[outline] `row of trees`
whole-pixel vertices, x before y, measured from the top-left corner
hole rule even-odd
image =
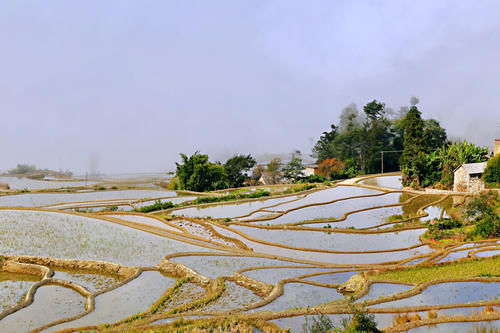
[[[454,170],[462,164],[469,163],[484,162],[487,158],[488,149],[484,147],[479,147],[466,141],[459,141],[453,144],[448,142],[436,141],[434,137],[426,132],[426,122],[422,119],[421,114],[417,107],[413,106],[402,121],[402,125],[404,136],[404,148],[400,161],[400,165],[403,176],[403,186],[424,187],[440,184],[438,187],[449,188],[453,187],[453,176]]]
[[[342,110],[338,126],[334,123],[330,127],[330,131],[324,132],[313,148],[312,156],[316,158],[319,166],[327,161],[326,165],[334,165],[333,174],[327,176],[334,178],[351,177],[359,174],[376,173],[381,171],[381,152],[388,152],[383,156],[384,171],[394,171],[400,169],[399,158],[404,147],[405,129],[407,125],[406,119],[411,110],[417,110],[418,99],[412,98],[410,107],[401,107],[398,112],[386,107],[384,103],[374,100],[363,106],[363,113],[359,112],[356,104],[351,104]],[[421,137],[418,143],[424,145],[426,151],[431,151],[447,143],[446,132],[434,118],[421,122]]]
[[[236,155],[227,160],[225,164],[218,162],[213,163],[209,161],[208,155],[202,154],[195,152],[192,156],[188,157],[187,155],[181,153],[182,163],[176,163],[176,174],[177,188],[201,192],[242,186],[246,178],[246,174],[256,163],[255,159],[250,155]]]
[[[60,170],[59,171],[49,170],[48,168],[42,169],[38,169],[35,165],[25,164],[17,164],[16,167],[7,171],[7,174],[12,175],[24,175],[29,177],[36,178],[34,177],[42,178],[46,176],[52,176],[60,178],[71,178],[73,174],[72,172],[68,170],[64,171]]]
[[[221,162],[210,162],[208,155],[197,152],[190,156],[181,153],[181,163],[176,163],[176,176],[172,182],[171,189],[183,189],[201,192],[215,190],[240,187],[246,184],[251,185],[257,184],[260,178],[264,177],[267,183],[274,184],[285,182],[293,183],[305,178],[304,173],[305,167],[303,164],[300,151],[296,151],[292,154],[292,158],[287,163],[283,163],[279,157],[272,160],[266,165],[259,165],[254,168],[256,161],[251,155],[236,155],[227,160],[223,165]],[[253,168],[251,175],[248,172]]]

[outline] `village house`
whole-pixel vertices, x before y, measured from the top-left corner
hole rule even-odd
[[[482,162],[480,163],[475,163],[463,164],[454,170],[454,191],[461,192],[479,192],[484,189],[484,182],[481,178],[483,174],[487,164],[487,162]],[[500,154],[500,139],[494,139],[494,150],[492,155],[488,156],[489,157]]]
[[[457,168],[454,172],[454,191],[461,192],[478,192],[484,189],[484,183],[481,178],[487,163],[483,162],[481,163],[473,163],[463,164]]]
[[[316,174],[318,166],[314,164],[312,165],[306,165],[304,171],[304,176],[306,177],[311,176],[315,174]]]

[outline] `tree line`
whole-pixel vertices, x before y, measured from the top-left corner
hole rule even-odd
[[[362,114],[358,109],[356,104],[352,103],[342,110],[338,125],[331,123],[329,131],[324,132],[314,146],[312,156],[316,158],[320,168],[323,164],[332,165],[332,178],[351,177],[361,174],[368,174],[381,172],[383,162],[384,171],[395,171],[400,169],[400,157],[404,148],[404,139],[407,116],[410,110],[417,110],[418,99],[412,98],[410,107],[406,106],[401,107],[397,112],[387,107],[384,103],[374,100],[364,105]],[[446,132],[435,119],[423,120],[423,130],[421,143],[429,150],[435,149],[447,143],[447,137]]]
[[[208,156],[197,152],[191,156],[181,154],[182,163],[176,163],[176,176],[171,183],[171,188],[198,191],[208,191],[256,184],[262,176],[271,184],[282,182],[314,182],[354,177],[358,175],[401,170],[403,175],[403,185],[417,188],[431,186],[439,188],[450,189],[453,185],[453,172],[460,164],[486,161],[488,149],[464,141],[450,142],[447,137],[446,131],[436,119],[424,119],[417,106],[419,101],[416,97],[412,97],[408,106],[403,106],[396,111],[388,107],[382,102],[374,100],[366,104],[360,113],[356,104],[352,103],[342,110],[338,124],[330,124],[330,130],[323,133],[313,147],[311,156],[316,159],[317,165],[316,174],[305,178],[301,152],[296,150],[288,162],[284,163],[278,158],[273,159],[266,166],[258,165],[251,155],[235,155],[225,162],[210,162]]]

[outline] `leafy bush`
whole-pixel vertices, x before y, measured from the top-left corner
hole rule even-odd
[[[15,168],[7,171],[8,174],[24,174],[38,171],[38,170],[35,165],[22,164],[18,164]]]
[[[498,154],[491,158],[490,158],[484,171],[483,176],[483,180],[488,183],[500,183],[500,154]]]
[[[344,319],[341,327],[335,327],[331,319],[324,314],[320,314],[316,317],[312,317],[312,322],[306,316],[306,320],[303,326],[303,332],[308,333],[324,333],[328,332],[339,333],[383,333],[377,328],[377,324],[374,319],[374,315],[370,315],[362,308],[357,308],[353,303],[353,299],[351,299],[349,307],[353,313],[352,317]]]
[[[500,237],[500,218],[492,216],[487,216],[475,225],[473,233],[474,235],[479,236],[485,238],[491,237],[496,238]]]
[[[236,200],[250,199],[270,196],[270,191],[256,191],[258,192],[246,193],[234,193],[222,196],[207,196],[199,197],[192,201],[192,204],[213,203],[216,202],[222,202]]]
[[[312,322],[310,322],[308,317],[306,315],[305,322],[303,325],[303,332],[306,333],[325,333],[333,329],[334,328],[333,323],[330,318],[323,314],[320,314],[316,317],[312,317]]]
[[[140,212],[145,213],[161,210],[173,208],[176,206],[171,202],[169,201],[167,202],[161,202],[161,200],[156,200],[153,205],[144,206],[139,209]]]
[[[178,179],[177,177],[173,177],[168,184],[168,189],[171,190],[178,190],[179,188]]]
[[[301,179],[298,183],[322,183],[328,180],[326,177],[316,174],[312,174],[314,175],[310,175]]]
[[[430,222],[429,229],[429,230],[433,231],[434,230],[447,230],[452,229],[459,228],[463,226],[462,222],[459,221],[454,219],[444,219],[440,221],[435,223]]]

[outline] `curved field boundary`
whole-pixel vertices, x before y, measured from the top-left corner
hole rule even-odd
[[[197,219],[189,218],[183,217],[185,218],[180,218],[180,220],[185,220],[199,225],[207,229],[214,235],[219,238],[232,243],[236,245],[236,247],[237,247],[244,250],[251,251],[246,244],[241,241],[241,240],[223,235],[218,232],[217,231],[210,223],[206,223],[205,221]]]
[[[196,236],[162,228],[139,223],[127,221],[102,215],[86,213],[86,214],[77,212],[65,211],[41,208],[21,207],[0,207],[0,210],[32,211],[45,212],[71,215],[92,218],[117,224],[128,227],[145,232],[187,243],[194,245],[217,250],[227,250],[231,251],[233,248],[229,246]]]
[[[166,256],[165,257],[167,260],[181,257],[196,256],[211,256],[218,257],[216,256],[230,257],[246,257],[261,258],[270,259],[287,262],[303,264],[307,265],[316,266],[319,268],[350,268],[357,265],[336,264],[332,263],[311,261],[312,260],[305,260],[280,256],[265,253],[242,251],[236,251],[236,250],[231,253],[227,252],[215,253],[217,252],[183,252],[173,253]],[[365,267],[373,267],[368,264],[366,265],[359,265]],[[384,265],[378,265],[382,267]]]
[[[237,222],[233,221],[224,225],[236,225],[250,228],[272,230],[284,230],[307,231],[315,231],[329,233],[335,233],[358,234],[374,234],[391,233],[409,230],[421,229],[426,228],[424,225],[416,225],[406,226],[395,228],[387,228],[374,230],[362,229],[336,228],[330,228],[308,227],[303,226],[299,225],[267,225],[249,224],[242,222]]]
[[[247,199],[218,202],[198,204],[199,205],[189,205],[182,207],[166,209],[167,210],[161,210],[148,213],[149,214],[168,214],[177,210],[185,209],[190,208],[203,208],[215,206],[237,204],[259,201],[265,201],[265,200],[281,198],[293,196],[305,195],[305,196],[314,192],[328,189],[330,187],[318,187],[320,188],[315,188],[308,190],[300,192],[285,194],[276,195],[272,195],[264,197]]]
[[[361,212],[385,208],[404,206],[410,204],[411,202],[424,195],[425,194],[421,194],[410,198],[404,202],[400,203],[381,205],[374,206],[360,209],[347,212],[339,219],[334,219],[323,221],[325,220],[319,220],[303,221],[290,224],[291,225],[298,225],[318,223],[332,222],[334,223],[343,221],[350,215]],[[440,202],[446,198],[441,198],[425,206],[420,207],[417,211],[424,209],[430,206]],[[415,219],[423,217],[428,216],[428,213],[424,212],[425,214],[418,216],[412,218]],[[390,193],[403,193],[405,192],[399,191],[387,192]],[[393,223],[398,223],[398,221],[394,221]]]
[[[480,249],[477,251],[472,251],[471,254],[473,254],[477,252],[486,251],[491,249],[495,250],[496,249],[500,249],[500,244],[496,245],[495,244],[491,244],[488,242],[484,244],[474,245],[472,244],[480,242],[478,241],[472,241],[470,242],[465,242],[457,244],[454,245],[447,250],[443,252],[443,254],[439,256],[432,259],[432,262],[437,262],[445,258],[450,254],[453,253],[462,252],[466,251]],[[471,244],[474,246],[463,248],[457,248],[459,247],[467,244]],[[488,248],[485,250],[480,250],[484,248]],[[459,260],[457,259],[455,260],[451,260],[454,261]]]
[[[394,228],[373,230],[375,227],[379,227],[385,225],[405,222],[428,216],[428,213],[424,210],[431,206],[446,200],[448,196],[443,197],[433,202],[422,206],[417,210],[423,212],[421,215],[402,220],[397,220],[371,227],[358,229],[338,228],[324,228],[304,227],[303,224],[324,223],[330,222],[335,223],[344,221],[349,215],[365,211],[390,207],[403,206],[408,204],[421,196],[418,195],[413,197],[402,203],[369,207],[363,209],[346,212],[341,219],[327,219],[303,221],[289,224],[275,225],[258,225],[250,223],[242,222],[231,221],[226,225],[237,225],[263,229],[275,230],[282,229],[312,231],[347,233],[374,233],[395,232],[403,230],[426,228],[426,227],[422,225],[406,226],[398,228]],[[279,216],[273,217],[268,220],[278,218]]]
[[[146,267],[138,268],[134,274],[120,283],[101,291],[90,294],[88,302],[89,306],[87,311],[76,316],[59,320],[38,328],[31,332],[39,332],[50,327],[79,319],[95,310],[95,297],[113,290],[126,284],[138,277],[145,271],[158,271],[175,276],[181,276],[150,308],[143,312],[122,320],[108,326],[113,326],[138,320],[153,313],[158,310],[161,305],[179,286],[188,281],[198,284],[207,291],[207,295],[201,299],[179,306],[170,310],[169,313],[175,313],[185,311],[194,308],[203,304],[207,304],[220,296],[224,290],[225,286],[220,283],[219,279],[212,280],[203,276],[183,265],[178,263],[168,262],[170,263],[163,262],[156,267]],[[93,325],[79,328],[75,330],[89,330],[98,328],[103,325]],[[56,332],[73,332],[75,328],[57,330]]]
[[[391,193],[397,193],[403,191],[384,191],[380,193],[365,195],[361,195],[342,198],[332,200],[323,202],[316,202],[294,207],[284,211],[274,211],[278,215],[276,216],[259,218],[255,219],[246,219],[245,222],[256,222],[267,221],[275,219],[284,215],[290,212],[310,207],[328,205],[336,202],[343,201],[351,199],[364,198],[375,197],[385,195]],[[338,185],[331,188],[337,188],[340,186],[351,186],[349,185]],[[256,210],[252,214],[257,212],[260,210]],[[329,222],[327,221],[321,221],[324,222]],[[265,209],[266,207],[261,208]]]
[[[142,203],[151,201],[171,199],[178,198],[182,198],[182,196],[164,196],[166,197],[144,198],[124,198],[116,199],[98,200],[76,201],[64,202],[60,202],[53,204],[38,206],[35,208],[43,208],[60,209],[59,206],[67,206],[61,209],[85,208],[104,207],[120,205],[133,205],[138,203]]]
[[[116,327],[122,324],[139,323],[144,319],[148,321],[154,321],[173,314],[180,313],[203,306],[215,300],[220,297],[225,289],[224,279],[218,278],[214,280],[207,278],[193,270],[182,264],[163,260],[160,265],[152,270],[157,270],[180,277],[171,288],[166,290],[160,298],[149,308],[145,311],[119,321],[115,323],[106,325],[108,327]],[[198,284],[206,290],[207,294],[203,298],[194,300],[190,302],[171,309],[167,312],[162,314],[155,314],[161,306],[173,293],[178,288],[187,281]],[[63,329],[54,331],[60,333],[87,330],[94,330],[103,325],[91,325],[89,326]],[[63,322],[51,323],[49,327],[62,323]],[[79,318],[72,318],[64,322],[72,321]],[[80,318],[87,314],[87,312],[79,317]]]
[[[440,324],[444,323],[467,322],[479,322],[499,320],[500,318],[500,312],[494,312],[492,313],[484,313],[476,315],[466,316],[461,315],[453,316],[441,316],[437,318],[431,319],[425,319],[418,321],[413,321],[409,323],[404,324],[393,327],[392,326],[384,329],[384,333],[401,332],[405,332],[410,329],[422,326],[428,326]]]
[[[112,217],[108,215],[113,215],[134,216],[139,216],[156,220],[170,227],[176,228],[177,229],[181,232],[186,233],[188,233],[187,230],[169,221],[158,216],[137,212],[127,212],[117,211],[115,212],[97,212],[92,214],[100,215],[104,215],[110,217]],[[174,220],[176,219],[171,219]]]
[[[308,252],[326,253],[335,254],[366,254],[377,253],[396,252],[401,251],[410,250],[427,245],[428,244],[423,243],[412,245],[408,247],[398,248],[394,249],[374,250],[352,251],[346,251],[328,250],[309,248],[296,247],[288,245],[277,243],[270,242],[262,240],[249,236],[242,232],[228,227],[224,225],[219,225],[219,227],[223,228],[229,231],[233,232],[246,239],[250,241],[265,245],[293,250]]]
[[[2,270],[13,272],[22,272],[26,274],[36,274],[40,272],[44,272],[43,279],[31,286],[23,302],[0,313],[0,319],[29,306],[33,303],[36,291],[41,287],[47,285],[56,285],[74,290],[83,296],[87,298],[85,307],[86,311],[74,316],[58,320],[45,325],[34,330],[31,332],[38,332],[55,325],[75,320],[80,318],[94,311],[95,307],[95,297],[104,293],[108,292],[124,285],[136,278],[145,270],[152,270],[155,268],[141,268],[135,269],[131,267],[123,266],[105,262],[82,260],[75,260],[26,256],[10,256],[6,264],[2,265]],[[123,273],[124,280],[114,285],[97,292],[92,293],[82,286],[76,283],[59,279],[53,279],[54,271],[43,264],[51,265],[61,268],[76,268],[84,270],[88,270],[92,273],[96,272],[104,272],[114,274]],[[17,261],[36,262],[36,264],[30,263],[19,262]]]

